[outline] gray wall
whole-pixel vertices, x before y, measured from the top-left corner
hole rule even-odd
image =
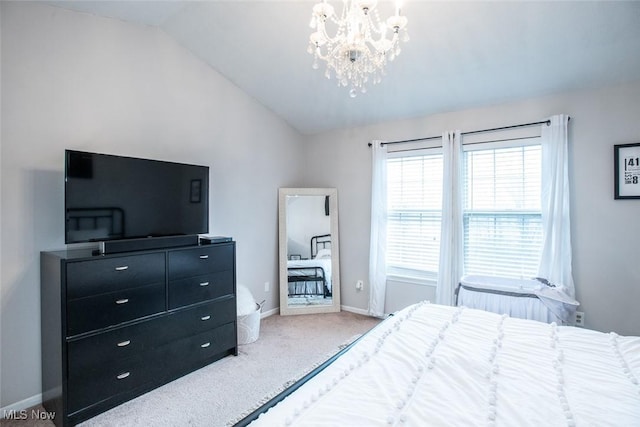
[[[277,274],[277,188],[297,185],[301,171],[296,168],[302,155],[301,135],[157,29],[26,2],[20,4],[1,2],[2,71],[1,224],[1,281],[0,406],[38,403],[40,387],[39,251],[64,248],[63,164],[65,148],[209,165],[211,169],[210,233],[233,236],[237,242],[237,282],[247,285],[259,301],[266,298],[265,311],[278,307]],[[263,292],[266,280],[272,284],[270,293]]]
[[[440,135],[445,129],[477,130],[541,120],[554,114],[565,113],[571,116],[569,149],[570,165],[573,272],[578,300],[582,303],[580,310],[585,312],[586,327],[604,331],[614,330],[622,334],[640,335],[640,266],[637,247],[640,234],[640,200],[613,200],[613,144],[640,142],[640,81],[635,84],[555,95],[513,103],[450,113],[322,134],[309,139],[307,172],[314,177],[308,184],[338,187],[340,200],[341,280],[343,305],[368,309],[368,260],[370,217],[371,153],[367,144],[371,139],[397,140]],[[387,294],[399,289],[402,295],[389,295],[387,311],[394,311],[400,305],[433,295],[433,287],[408,284],[399,287],[391,284]],[[357,279],[365,279],[365,289],[361,292],[354,290]]]

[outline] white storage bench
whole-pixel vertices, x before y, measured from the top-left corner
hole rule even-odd
[[[456,305],[508,315],[514,317],[540,321],[548,323],[555,322],[560,325],[573,324],[575,316],[575,311],[579,303],[567,295],[560,289],[548,286],[535,279],[515,279],[475,275],[469,275],[462,278],[456,292]]]

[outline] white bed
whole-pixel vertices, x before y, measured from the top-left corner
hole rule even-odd
[[[640,426],[640,338],[607,334],[584,329],[515,318],[463,307],[450,307],[421,303],[409,307],[386,320],[329,365],[306,382],[284,400],[253,421],[251,426],[485,426]]]

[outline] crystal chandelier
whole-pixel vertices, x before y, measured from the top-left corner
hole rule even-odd
[[[359,91],[365,93],[367,83],[378,84],[385,73],[386,60],[391,61],[400,54],[400,31],[404,32],[401,41],[406,42],[409,38],[406,30],[407,18],[401,15],[400,2],[396,1],[395,13],[382,22],[376,8],[377,0],[343,0],[342,14],[338,17],[335,13],[334,8],[324,0],[313,7],[311,26],[317,30],[311,34],[308,52],[314,55],[313,69],[319,68],[319,58],[327,63],[325,76],[330,79],[333,71],[339,86],[350,87],[350,96],[355,97]],[[334,37],[330,36],[327,31],[327,22],[338,27]],[[387,32],[392,36],[387,39]]]

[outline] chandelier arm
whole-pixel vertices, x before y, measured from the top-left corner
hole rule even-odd
[[[319,25],[318,31],[321,31],[322,36],[323,36],[328,43],[333,43],[331,44],[338,42],[340,38],[339,35],[339,30],[335,37],[330,37],[328,33],[327,34],[326,26],[322,24],[321,29]]]
[[[329,60],[329,55],[327,54],[328,55],[323,54],[321,49],[318,47],[316,50],[315,54],[317,58],[328,62]]]

